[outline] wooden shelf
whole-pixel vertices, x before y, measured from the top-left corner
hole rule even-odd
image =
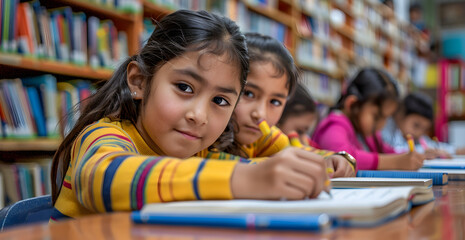
[[[338,26],[332,25],[333,29],[334,29],[340,34],[346,37],[355,42],[356,42],[356,40],[354,36],[354,29],[348,26]]]
[[[333,6],[352,18],[356,18],[360,17],[360,16],[356,14],[350,9],[350,5],[348,4],[340,4],[340,3],[336,1],[332,1]]]
[[[293,27],[293,23],[292,16],[283,13],[278,10],[274,9],[264,8],[256,6],[253,5],[246,2],[243,3],[247,6],[247,8],[255,12],[274,20],[279,22],[291,28]]]
[[[155,4],[150,2],[147,0],[143,0],[143,4],[144,14],[155,18],[158,19],[160,19],[165,16],[175,11]]]
[[[125,13],[117,9],[98,4],[90,1],[82,0],[60,0],[59,3],[67,6],[76,7],[96,15],[100,17],[105,17],[106,19],[110,19],[119,21],[134,22],[139,14],[133,14]]]
[[[333,72],[330,72],[325,69],[317,68],[319,67],[303,64],[297,63],[297,66],[302,69],[311,71],[326,75],[330,77],[331,78],[337,79],[341,79],[342,78],[342,74],[341,73],[337,71]]]
[[[348,61],[354,61],[355,59],[355,54],[354,52],[347,49],[343,47],[339,47],[341,48],[337,48],[333,49],[334,54],[336,57],[340,57]]]
[[[38,138],[40,139],[22,140],[0,140],[0,151],[56,151],[58,148],[62,140],[60,139],[48,139],[42,138],[44,139]]]
[[[24,57],[20,55],[12,54],[8,54],[0,53],[0,70],[3,68],[13,68],[30,70],[62,75],[83,78],[101,80],[108,80],[112,76],[113,70],[105,69],[94,69],[89,66],[82,66],[65,63],[54,61]]]
[[[316,37],[312,35],[313,36],[306,36],[302,34],[298,33],[297,32],[297,36],[302,39],[310,41],[314,42],[312,41],[314,41],[319,43],[324,46],[330,47],[330,45],[329,41],[324,41],[323,41],[324,39]],[[329,37],[327,37],[328,40],[331,38]]]

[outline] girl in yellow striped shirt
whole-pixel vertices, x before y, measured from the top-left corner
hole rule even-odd
[[[226,127],[245,83],[249,65],[245,39],[234,22],[224,17],[202,11],[179,10],[162,19],[140,52],[125,61],[114,73],[109,81],[89,98],[75,126],[64,139],[53,159],[52,172],[52,196],[55,208],[50,221],[72,217],[78,217],[100,212],[139,210],[146,203],[188,200],[246,198],[277,199],[284,197],[290,199],[302,198],[310,193],[319,194],[327,178],[324,169],[324,163],[314,154],[301,150],[281,154],[261,164],[243,164],[248,160],[230,161],[192,157],[196,153],[212,145]],[[279,174],[280,169],[301,169],[298,176],[292,175],[287,176]]]

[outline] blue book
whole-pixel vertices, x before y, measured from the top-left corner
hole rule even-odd
[[[140,211],[136,211],[131,214],[131,219],[136,223],[142,223],[168,225],[187,226],[223,227],[226,228],[252,229],[259,230],[287,230],[310,231],[321,231],[331,228],[333,221],[328,215],[324,214],[307,215],[287,214],[207,214],[183,213],[144,213]]]
[[[421,178],[423,179],[428,178],[433,180],[433,185],[446,185],[448,182],[448,174],[441,172],[428,172],[406,171],[400,171],[402,170],[394,171],[390,171],[370,170],[359,170],[357,173],[357,177],[367,177],[390,178]]]
[[[32,87],[26,87],[27,92],[28,94],[29,104],[30,104],[34,120],[36,125],[37,131],[37,135],[41,137],[46,137],[47,135],[46,122],[43,109],[41,103],[40,97],[36,88]]]

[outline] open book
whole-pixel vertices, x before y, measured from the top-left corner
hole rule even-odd
[[[331,179],[331,183],[333,188],[355,188],[378,187],[401,186],[415,186],[432,187],[432,179],[410,178],[381,178],[359,177],[348,177],[346,178],[335,178]]]
[[[235,214],[260,214],[293,215],[327,214],[335,219],[337,225],[342,226],[355,226],[362,227],[375,226],[395,218],[410,209],[411,205],[419,205],[434,200],[432,188],[408,186],[409,187],[397,187],[354,189],[331,189],[332,199],[324,192],[316,199],[293,201],[242,200],[191,201],[151,204],[145,205],[138,215],[138,219],[146,219],[150,224],[150,218],[151,214],[191,214],[215,216]]]

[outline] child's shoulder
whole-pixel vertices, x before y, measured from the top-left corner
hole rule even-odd
[[[111,132],[118,132],[127,135],[125,130],[123,130],[129,126],[127,125],[133,125],[123,120],[112,120],[109,118],[103,118],[93,123],[88,125],[83,129],[79,135],[83,136],[87,136],[93,132],[97,132],[100,134],[106,132],[110,133]]]
[[[346,127],[351,127],[351,123],[348,117],[343,114],[342,112],[338,111],[333,111],[325,118],[321,121],[320,125],[340,125]]]

